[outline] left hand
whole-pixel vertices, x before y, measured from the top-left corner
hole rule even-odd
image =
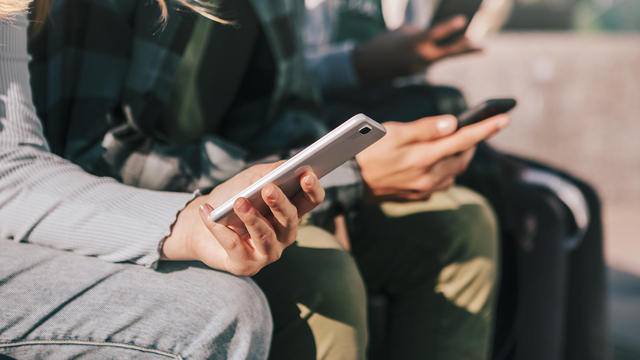
[[[299,219],[304,214],[322,202],[324,198],[324,191],[314,173],[310,171],[300,177],[301,190],[292,199],[288,199],[278,186],[270,183],[262,189],[261,196],[268,208],[267,214],[263,214],[246,199],[240,197],[234,204],[234,216],[229,216],[219,223],[211,222],[208,217],[214,206],[219,205],[279,165],[275,164],[256,165],[242,172],[218,186],[208,195],[200,196],[189,203],[179,214],[170,234],[164,241],[162,251],[162,260],[199,260],[212,268],[227,271],[235,275],[252,276],[269,264],[279,259],[284,249],[295,241]]]

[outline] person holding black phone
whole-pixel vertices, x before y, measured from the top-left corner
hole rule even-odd
[[[503,261],[503,272],[494,352],[499,357],[513,351],[517,342],[519,355],[528,354],[529,358],[552,358],[551,354],[561,354],[563,346],[567,358],[602,358],[606,351],[606,317],[604,295],[604,266],[602,246],[602,226],[598,196],[591,185],[566,173],[537,162],[497,151],[482,142],[468,170],[458,178],[459,182],[480,192],[488,198],[498,214],[504,242],[500,245],[508,260]],[[432,64],[463,53],[465,41],[471,44],[506,20],[511,2],[466,0],[342,1],[315,1],[307,10],[307,62],[324,90],[324,94],[336,114],[364,111],[382,121],[386,119],[409,122],[422,116],[446,113],[461,114],[467,106],[459,89],[426,84],[423,72]],[[562,193],[549,184],[526,180],[532,173],[541,174],[583,200],[584,204],[576,209],[575,204],[562,201]],[[564,273],[564,260],[569,264],[572,278],[565,281],[563,277],[539,275],[544,271]],[[557,244],[582,238],[583,244],[579,250],[562,250]],[[515,318],[526,319],[526,331],[514,330]],[[547,262],[528,260],[557,258],[563,265],[555,265],[551,271]],[[534,239],[536,251],[520,245],[525,239]],[[472,21],[468,28],[457,14],[463,14]],[[585,218],[585,212],[592,215],[588,222],[574,220]],[[459,52],[449,52],[457,43],[461,45]],[[534,228],[527,225],[533,218],[539,225]],[[586,341],[591,345],[590,350],[583,346]],[[580,303],[580,306],[565,306],[570,303]],[[557,315],[566,307],[566,315]],[[526,262],[526,267],[518,267],[521,262]],[[565,320],[568,325],[566,330],[562,329]],[[545,298],[544,305],[536,299]]]

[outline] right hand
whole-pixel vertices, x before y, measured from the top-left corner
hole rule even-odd
[[[324,200],[324,190],[313,172],[307,172],[300,177],[301,191],[290,201],[278,186],[271,183],[262,189],[261,196],[271,212],[266,218],[247,199],[239,198],[234,204],[234,211],[237,216],[232,224],[213,223],[207,218],[212,209],[248,186],[276,167],[280,163],[272,164],[256,165],[240,173],[217,187],[208,195],[198,197],[188,204],[179,214],[170,234],[163,244],[162,252],[164,260],[198,260],[213,268],[226,271],[236,275],[245,276],[254,275],[265,266],[279,259],[284,249],[295,241],[299,218]]]
[[[389,200],[396,201],[407,201],[428,199],[432,193],[452,186],[456,176],[464,171],[473,157],[476,143],[486,139],[508,125],[510,119],[505,115],[500,115],[460,129],[456,131],[457,119],[450,115],[423,118],[409,123],[387,122],[383,124],[387,130],[387,134],[380,140],[356,156],[366,188],[366,201],[375,203]]]
[[[383,81],[388,81],[396,77],[408,75],[422,71],[434,63],[443,59],[481,50],[479,46],[474,45],[468,37],[462,36],[450,44],[442,45],[438,42],[464,28],[467,23],[465,16],[456,16],[426,30],[419,29],[411,26],[404,26],[396,30],[383,33],[369,41],[356,47],[353,53],[353,62],[360,81],[364,84],[371,84]]]

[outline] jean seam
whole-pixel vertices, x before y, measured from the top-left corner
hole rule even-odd
[[[181,355],[165,351],[142,346],[124,343],[96,341],[80,340],[24,340],[22,341],[17,341],[5,343],[0,342],[0,349],[4,348],[39,345],[74,345],[97,346],[107,346],[140,351],[173,358],[177,360],[185,360]]]

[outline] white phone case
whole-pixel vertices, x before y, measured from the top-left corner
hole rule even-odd
[[[260,194],[262,188],[269,183],[277,184],[290,199],[295,194],[300,190],[299,178],[307,169],[312,169],[319,179],[336,168],[384,136],[386,132],[385,127],[363,114],[357,114],[285,162],[239,193],[234,196],[212,211],[208,218],[216,223],[233,212],[233,205],[237,198],[242,197],[249,199],[255,207],[262,211],[266,208]]]

